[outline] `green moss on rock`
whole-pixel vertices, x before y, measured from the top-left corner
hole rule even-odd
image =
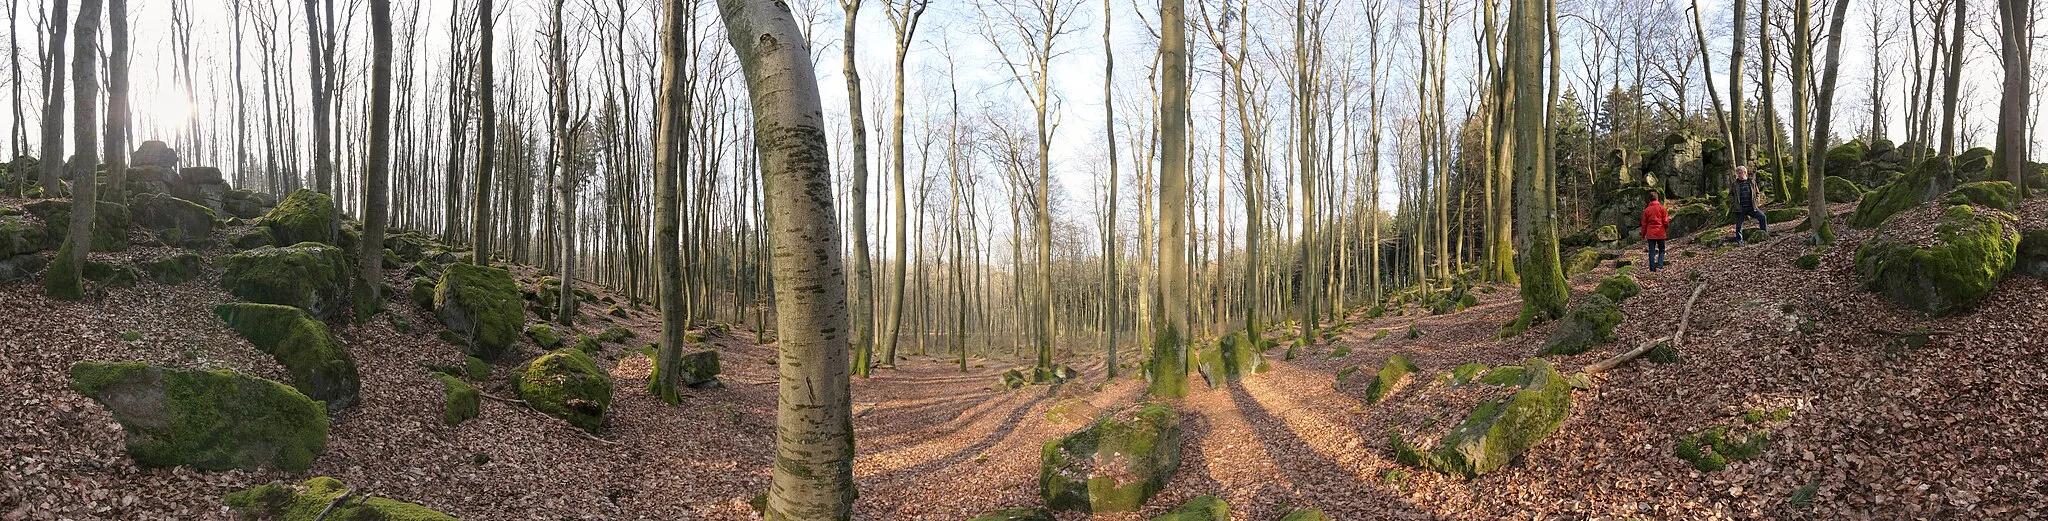
[[[1541,352],[1545,355],[1570,355],[1582,353],[1594,347],[1614,340],[1613,330],[1622,320],[1622,313],[1614,301],[1601,294],[1587,295],[1571,307],[1544,344]]]
[[[1786,207],[1766,210],[1765,215],[1769,223],[1787,223],[1791,221],[1804,218],[1808,214],[1808,209],[1804,207]]]
[[[1168,513],[1150,519],[1152,521],[1230,521],[1230,508],[1225,500],[1210,495],[1202,495],[1189,500]]]
[[[1725,426],[1708,429],[1681,437],[1675,449],[1676,456],[1704,473],[1725,469],[1729,462],[1751,459],[1767,448],[1769,438],[1768,431],[1760,429],[1750,430],[1738,430]]]
[[[612,343],[623,343],[629,340],[637,337],[637,333],[630,329],[622,326],[613,326],[602,331],[597,335],[600,341]]]
[[[95,252],[125,251],[128,247],[128,235],[132,227],[131,214],[127,206],[109,201],[95,201],[91,250]],[[72,202],[50,199],[25,204],[24,209],[42,219],[46,230],[45,237],[46,247],[55,248],[65,239],[69,229],[72,207]]]
[[[299,189],[290,194],[264,217],[264,223],[279,244],[296,244],[306,242],[337,245],[339,222],[332,198],[325,194],[318,193],[308,189]]]
[[[2048,229],[2028,230],[2023,234],[2017,252],[2017,261],[2016,272],[2037,278],[2048,279]]]
[[[722,370],[718,351],[709,349],[685,352],[681,356],[680,363],[681,373],[679,383],[692,388],[713,388],[723,386],[718,377]],[[660,379],[660,364],[656,363],[650,374],[650,382]]]
[[[1569,411],[1571,386],[1549,363],[1540,359],[1532,359],[1524,363],[1518,390],[1501,400],[1482,403],[1459,425],[1451,430],[1434,449],[1423,449],[1395,435],[1392,442],[1397,461],[1407,465],[1466,476],[1476,476],[1504,467],[1518,455],[1541,442],[1559,428]]]
[[[452,331],[468,340],[471,354],[488,360],[499,357],[514,344],[525,321],[516,284],[507,270],[464,264],[452,264],[447,267],[435,289],[434,307],[438,319]]]
[[[304,471],[326,447],[329,421],[323,406],[284,384],[228,371],[187,371],[160,367],[137,362],[115,363],[86,362],[70,366],[71,388],[105,405],[126,433],[126,449],[137,464],[150,468],[187,465],[203,470],[252,469],[267,467],[293,472]]]
[[[211,209],[196,203],[170,196],[144,193],[136,195],[132,201],[131,209],[135,223],[156,232],[168,244],[192,247],[203,247],[212,243],[212,234],[219,219]]]
[[[360,379],[355,365],[347,350],[333,338],[326,325],[297,308],[279,305],[251,303],[226,303],[214,307],[215,315],[265,353],[272,355],[291,375],[294,387],[307,396],[325,402],[330,410],[340,410],[356,402],[360,389]]]
[[[1700,203],[1693,203],[1679,206],[1669,211],[1670,218],[1667,228],[1668,236],[1674,238],[1690,235],[1708,227],[1712,224],[1718,212],[1706,204]]]
[[[1580,250],[1566,262],[1566,276],[1575,276],[1579,274],[1589,272],[1599,267],[1601,262],[1606,259],[1601,251],[1589,248]]]
[[[1605,297],[1618,304],[1640,293],[1641,287],[1634,278],[1626,274],[1616,274],[1605,279],[1596,287],[1595,293]]]
[[[1396,354],[1389,357],[1383,364],[1364,392],[1368,404],[1378,404],[1394,392],[1406,376],[1419,369],[1413,362],[1403,355]]]
[[[341,250],[332,246],[314,243],[301,243],[288,247],[263,247],[227,256],[219,262],[225,271],[221,279],[222,288],[241,299],[260,303],[295,306],[321,318],[330,318],[349,305],[343,294],[350,281],[350,264]]]
[[[1045,444],[1041,453],[1040,491],[1046,507],[1054,511],[1107,512],[1134,512],[1163,488],[1180,466],[1181,434],[1177,414],[1170,406],[1159,403],[1148,403],[1110,413],[1083,430]]]
[[[524,333],[544,350],[551,350],[562,347],[565,341],[550,324],[537,324],[528,325]]]
[[[202,269],[203,261],[197,254],[187,252],[144,262],[140,264],[142,271],[148,275],[151,279],[161,283],[171,285],[182,284],[198,277]]]
[[[26,218],[17,216],[0,217],[0,260],[25,254],[38,252],[46,250],[49,243],[47,228]]]
[[[2008,211],[2015,211],[2020,198],[2018,188],[2007,181],[1985,181],[1962,184],[1958,186],[1943,198],[1943,202],[1950,205],[1973,204]]]
[[[1820,260],[1818,253],[1809,252],[1795,259],[1794,266],[1803,270],[1813,270],[1819,268]]]
[[[274,519],[280,521],[313,521],[320,519],[339,521],[459,521],[455,517],[418,505],[353,490],[341,481],[325,476],[310,479],[296,487],[276,482],[225,495],[222,502],[239,514],[257,519]],[[347,500],[340,500],[347,494]]]
[[[434,373],[435,378],[443,385],[444,395],[444,406],[443,417],[445,425],[454,426],[478,416],[480,407],[480,394],[476,388],[458,378],[442,373]]]
[[[1827,176],[1824,184],[1826,200],[1830,203],[1846,203],[1859,201],[1864,192],[1860,186],[1846,178],[1835,176]]]
[[[595,433],[603,425],[605,413],[612,401],[613,383],[610,377],[600,369],[589,355],[575,349],[560,349],[533,360],[513,376],[513,385],[519,396],[537,411],[562,419],[577,427]]]
[[[1296,510],[1279,519],[1279,521],[1328,521],[1328,518],[1322,510],[1310,508]]]
[[[1972,308],[1992,291],[2000,279],[2015,267],[2020,237],[2008,224],[2012,217],[1996,211],[1979,211],[1970,206],[1957,205],[1947,209],[1936,225],[1933,242],[1923,247],[1907,234],[1891,230],[1873,236],[1861,245],[1856,254],[1856,270],[1862,276],[1865,288],[1883,294],[1902,305],[1938,316],[1950,315]]]
[[[1268,369],[1256,339],[1249,339],[1241,332],[1233,331],[1222,336],[1215,344],[1198,348],[1195,353],[1197,369],[1211,388],[1220,387],[1231,381],[1236,381],[1246,375],[1262,373]]]
[[[235,236],[230,242],[233,247],[237,249],[246,250],[275,245],[278,241],[267,227],[258,226]]]

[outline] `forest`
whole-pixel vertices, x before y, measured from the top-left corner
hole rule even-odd
[[[2048,175],[2039,6],[2028,0],[501,0],[8,0],[8,138],[0,192],[0,519],[611,519],[1278,520],[1543,517],[1714,518],[2025,518],[2048,515],[2048,419],[2028,409],[2048,365]]]

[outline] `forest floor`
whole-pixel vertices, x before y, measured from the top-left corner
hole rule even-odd
[[[1199,494],[1228,499],[1235,519],[1269,521],[1297,507],[1323,508],[1333,519],[1658,518],[2034,518],[2048,515],[2048,375],[2048,282],[2011,276],[1976,311],[1932,320],[1858,289],[1853,245],[1871,233],[1837,224],[1842,242],[1822,255],[1819,270],[1799,270],[1790,261],[1809,250],[1802,234],[1782,233],[1764,244],[1721,249],[1674,239],[1666,272],[1636,272],[1645,292],[1626,302],[1617,341],[1581,355],[1551,358],[1567,371],[1670,333],[1695,283],[1706,284],[1677,364],[1630,363],[1594,378],[1592,389],[1576,392],[1563,429],[1504,469],[1471,480],[1402,467],[1392,460],[1388,435],[1458,421],[1471,399],[1435,382],[1459,363],[1514,364],[1534,354],[1550,326],[1505,341],[1492,338],[1520,305],[1512,286],[1478,291],[1479,307],[1438,317],[1420,311],[1360,321],[1331,343],[1303,348],[1292,361],[1268,351],[1271,371],[1211,390],[1192,377],[1195,392],[1182,402],[1183,464],[1169,486],[1140,513],[1095,516],[1107,520],[1146,519]],[[123,454],[121,429],[103,408],[66,387],[66,367],[82,360],[139,360],[180,367],[225,368],[282,380],[282,369],[213,317],[211,308],[230,299],[211,274],[189,284],[111,288],[80,303],[48,300],[35,279],[0,284],[0,519],[224,519],[220,495],[270,481],[330,475],[372,494],[424,504],[465,519],[752,519],[746,501],[768,485],[775,405],[773,347],[752,344],[747,331],[709,339],[722,352],[725,388],[686,391],[682,405],[664,406],[642,389],[650,364],[634,350],[654,334],[654,316],[636,311],[622,320],[598,315],[578,328],[591,333],[616,323],[639,330],[640,340],[608,346],[600,360],[618,381],[607,427],[592,440],[566,424],[510,403],[486,399],[480,417],[452,428],[441,424],[441,390],[425,366],[460,362],[461,349],[437,339],[438,322],[400,299],[378,321],[336,327],[362,371],[362,400],[336,416],[328,450],[307,473],[139,468]],[[1100,360],[1071,357],[1083,376],[1067,385],[996,391],[997,373],[1026,362],[973,358],[964,374],[952,357],[911,355],[853,385],[859,520],[959,520],[988,509],[1035,506],[1041,445],[1086,425],[1097,413],[1140,400],[1144,383],[1134,376],[1104,382]],[[1770,425],[1772,441],[1762,455],[1704,474],[1672,455],[1678,437],[1779,407],[1792,414]],[[1334,385],[1337,373],[1354,365],[1369,373],[1393,353],[1411,357],[1422,369],[1385,402],[1367,406],[1356,386]],[[508,372],[541,350],[522,339],[522,352],[499,361],[484,393],[509,397]],[[1917,349],[1889,349],[1883,332],[1919,327],[1948,333]],[[1576,296],[1614,271],[1605,266],[1574,279]],[[2048,201],[2034,200],[2022,212],[2036,227],[2048,218]],[[107,257],[150,258],[169,249],[138,248]]]

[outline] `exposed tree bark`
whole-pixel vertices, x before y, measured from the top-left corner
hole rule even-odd
[[[1187,300],[1187,269],[1185,250],[1187,159],[1188,61],[1185,33],[1185,0],[1162,0],[1160,57],[1161,100],[1159,113],[1161,153],[1159,195],[1160,205],[1158,272],[1160,290],[1159,327],[1153,338],[1152,377],[1148,395],[1163,398],[1180,398],[1187,394],[1185,339],[1180,336],[1188,331]]]
[[[107,188],[112,192],[102,197],[117,203],[126,204],[125,188],[127,177],[127,134],[131,117],[129,89],[130,39],[128,32],[126,0],[108,0],[109,38],[108,63],[108,101],[104,135],[104,153],[107,171]]]
[[[904,137],[905,129],[905,61],[920,20],[929,4],[930,0],[905,0],[900,6],[891,0],[885,6],[895,33],[894,89],[891,139],[895,213],[895,259],[888,334],[884,349],[883,364],[893,368],[902,326],[907,262],[907,227],[908,223],[906,201]]]
[[[686,323],[680,248],[681,218],[679,204],[680,171],[684,159],[681,155],[685,81],[687,29],[690,23],[684,0],[664,0],[659,43],[661,65],[659,90],[656,96],[654,167],[656,207],[654,246],[658,267],[657,294],[662,325],[654,378],[650,382],[650,391],[671,406],[680,402],[679,385]],[[565,292],[562,298],[570,298],[571,293]]]
[[[332,75],[331,60],[324,59],[330,51],[324,51],[322,47],[331,46],[333,42],[324,42],[317,0],[306,0],[304,4],[307,18],[309,59],[307,65],[310,77],[310,92],[313,108],[313,156],[316,191],[325,194],[333,194],[331,136],[332,128],[331,121],[331,83],[326,76]]]
[[[2025,181],[2026,170],[2029,166],[2028,112],[2031,98],[2032,30],[2032,0],[2000,0],[2000,54],[2004,75],[2000,100],[1997,136],[1997,162],[2006,179],[2020,189],[2023,198],[2029,196],[2032,189],[2048,187],[2028,187]]]
[[[1106,150],[1108,162],[1108,182],[1109,191],[1104,234],[1104,270],[1105,300],[1109,304],[1106,311],[1104,348],[1106,353],[1106,379],[1113,380],[1119,375],[1118,349],[1121,309],[1116,305],[1121,303],[1121,285],[1117,269],[1120,244],[1116,230],[1119,186],[1114,95],[1115,70],[1114,49],[1112,45],[1113,0],[1104,0],[1103,39],[1105,54],[1104,100]],[[1247,191],[1252,190],[1248,182]]]
[[[868,179],[867,130],[864,118],[864,102],[856,60],[857,19],[863,0],[839,0],[844,13],[842,49],[843,74],[846,79],[849,103],[847,107],[851,124],[850,147],[851,168],[848,201],[849,232],[853,240],[854,282],[850,313],[853,330],[854,375],[865,378],[871,374],[875,316],[873,280],[867,233],[867,189]]]
[[[1545,6],[1543,0],[1512,0],[1507,29],[1510,98],[1505,101],[1510,108],[1514,138],[1514,189],[1516,193],[1516,231],[1523,304],[1519,323],[1526,325],[1563,316],[1569,288],[1563,275],[1554,222],[1555,184],[1543,148],[1548,141],[1544,76]]]
[[[10,124],[10,154],[6,157],[9,162],[9,172],[13,179],[9,186],[4,187],[5,193],[16,196],[20,195],[28,177],[27,172],[22,171],[22,158],[27,154],[26,119],[23,102],[22,87],[24,81],[21,64],[18,31],[8,30],[9,48],[11,103],[12,124]],[[19,18],[19,0],[8,0],[8,23],[10,28],[18,26]]]
[[[49,296],[62,300],[78,300],[84,297],[82,275],[91,246],[96,207],[96,182],[95,169],[99,162],[97,150],[92,144],[98,142],[96,104],[98,97],[97,62],[95,49],[101,14],[101,0],[81,0],[76,24],[72,66],[73,99],[81,101],[74,107],[73,142],[80,145],[68,165],[73,181],[73,196],[69,229],[55,261],[47,271],[45,289]],[[45,158],[46,163],[55,162],[55,158]],[[61,19],[55,19],[52,24],[62,24]],[[52,76],[62,73],[58,70],[52,70]]]
[[[1960,82],[1964,63],[1965,37],[1967,25],[1966,10],[1967,0],[1955,0],[1952,33],[1948,46],[1948,55],[1943,100],[1943,116],[1939,150],[1941,156],[1946,157],[1953,167],[1956,143],[1957,122],[1960,97]]]
[[[365,160],[362,197],[364,207],[362,236],[359,251],[358,273],[360,277],[355,289],[356,296],[355,319],[360,322],[366,321],[380,309],[384,301],[382,290],[383,283],[382,256],[389,213],[388,184],[390,175],[392,68],[392,26],[390,0],[370,0],[372,40],[368,156]]]
[[[476,180],[471,225],[472,262],[478,265],[489,265],[492,251],[490,242],[491,224],[490,216],[494,211],[491,202],[491,189],[495,170],[497,122],[496,112],[494,62],[494,0],[479,0],[477,6],[477,22],[479,30],[479,43],[476,56],[478,64],[474,91],[478,97],[480,122],[478,126],[477,143]]]
[[[1808,176],[1809,218],[1812,223],[1812,243],[1817,244],[1830,244],[1834,242],[1834,235],[1829,221],[1825,193],[1826,153],[1830,138],[1830,129],[1840,61],[1842,36],[1849,0],[1835,0],[1827,43],[1827,55],[1817,99],[1817,112],[1814,123],[1814,131],[1810,149],[1801,151],[1808,155]]]
[[[777,223],[770,245],[779,261],[775,264],[780,339],[780,380],[775,469],[766,509],[769,520],[849,520],[856,492],[852,474],[854,452],[849,385],[846,303],[838,225],[835,217],[821,103],[808,49],[786,3],[773,0],[719,0],[729,39],[741,59],[754,109],[756,134],[771,218]]]
[[[60,178],[64,168],[63,118],[65,106],[65,79],[61,68],[65,57],[65,44],[69,26],[66,22],[69,2],[65,0],[53,0],[51,8],[49,48],[43,62],[45,101],[43,110],[39,170],[43,198],[56,197],[63,192]]]
[[[1733,4],[1730,36],[1731,42],[1728,88],[1729,92],[1728,105],[1728,123],[1730,138],[1728,144],[1732,165],[1747,166],[1751,160],[1746,139],[1743,115],[1744,105],[1747,101],[1743,91],[1746,44],[1747,37],[1744,28],[1747,14],[1746,7],[1747,0],[1735,0]]]

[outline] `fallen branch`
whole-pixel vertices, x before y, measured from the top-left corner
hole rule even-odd
[[[349,489],[332,499],[328,504],[312,521],[323,521],[333,510],[336,506],[349,499],[354,493],[354,489]]]
[[[1682,344],[1693,307],[1706,285],[1703,281],[1695,288],[1683,309],[1679,325],[1674,335],[1655,339],[1646,342],[1634,349],[1611,358],[1589,365],[1582,369],[1578,373],[1585,376],[1592,376],[1611,369],[1645,354],[1661,343],[1669,341],[1671,347],[1675,348]]]

